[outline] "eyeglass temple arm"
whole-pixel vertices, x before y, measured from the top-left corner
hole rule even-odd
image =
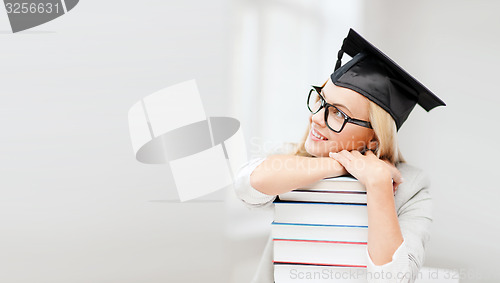
[[[359,120],[354,118],[348,118],[348,122],[361,126],[369,128],[372,128],[371,123],[366,121]]]

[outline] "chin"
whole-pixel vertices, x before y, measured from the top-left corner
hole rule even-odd
[[[306,151],[313,156],[318,157],[324,157],[328,156],[329,152],[325,152],[325,150],[313,145],[315,143],[308,139],[307,139],[304,145]]]

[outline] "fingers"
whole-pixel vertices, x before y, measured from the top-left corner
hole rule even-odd
[[[358,158],[363,157],[363,154],[357,150],[354,150],[350,152],[353,156]]]
[[[343,149],[342,151],[334,153],[330,151],[329,156],[337,161],[351,174],[360,180],[368,178],[376,178],[380,177],[379,171],[374,169],[378,167],[381,168],[385,167],[384,170],[385,171],[384,176],[391,177],[393,184],[393,193],[395,193],[401,183],[404,181],[401,172],[389,161],[381,159],[371,151],[367,151],[363,154],[357,150],[348,151]],[[366,178],[362,177],[366,175]]]
[[[368,149],[365,153],[366,156],[374,156],[376,155],[372,152],[374,151],[369,150]]]
[[[355,158],[354,157],[351,152],[350,152],[346,150],[342,150],[342,151],[334,153],[335,152],[330,152],[330,154],[328,154],[332,157],[335,156],[340,156],[347,160],[347,161],[351,161]],[[333,153],[333,156],[332,155]]]
[[[330,152],[329,156],[333,158],[341,164],[350,174],[355,175],[359,171],[364,169],[366,164],[365,164],[363,160],[365,157],[358,151],[355,150],[351,151],[343,150],[341,151],[336,153]]]
[[[347,169],[348,166],[349,168],[350,163],[350,159],[344,154],[346,153],[340,152],[337,153],[331,152],[329,154],[330,157],[335,159],[336,160]]]
[[[343,150],[338,153],[343,156],[344,156],[347,160],[352,161],[354,158],[353,154],[350,152],[346,150]]]
[[[386,160],[384,160],[385,163],[389,169],[391,173],[391,175],[393,182],[393,192],[397,192],[396,191],[399,187],[399,186],[404,180],[400,171],[390,162]]]
[[[384,159],[380,159],[385,163],[383,163],[389,171],[392,179],[393,185],[393,192],[394,194],[399,187],[399,186],[404,180],[400,171],[396,168],[394,164],[393,164],[389,161]]]
[[[379,159],[374,153],[373,151],[369,150],[368,149],[365,153],[365,155],[367,158],[374,159]]]
[[[399,184],[403,182],[404,181],[401,173],[392,163],[386,160],[383,161],[387,164],[387,165],[391,173],[392,178],[395,183]]]

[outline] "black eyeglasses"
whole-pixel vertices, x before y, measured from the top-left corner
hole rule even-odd
[[[318,112],[323,108],[325,108],[325,114],[324,118],[328,128],[337,133],[341,132],[347,123],[352,123],[364,127],[372,129],[370,122],[352,118],[339,109],[335,106],[326,102],[324,98],[321,94],[322,87],[312,86],[312,88],[309,92],[307,103],[309,111],[314,114]]]

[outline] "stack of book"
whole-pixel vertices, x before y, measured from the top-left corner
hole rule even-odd
[[[275,206],[274,220],[272,224],[272,233],[274,248],[274,271],[275,283],[298,282],[302,279],[306,282],[326,282],[331,281],[354,282],[366,282],[363,276],[366,272],[367,258],[366,254],[368,230],[367,196],[365,187],[353,177],[343,176],[324,179],[304,187],[279,195],[274,202]]]

